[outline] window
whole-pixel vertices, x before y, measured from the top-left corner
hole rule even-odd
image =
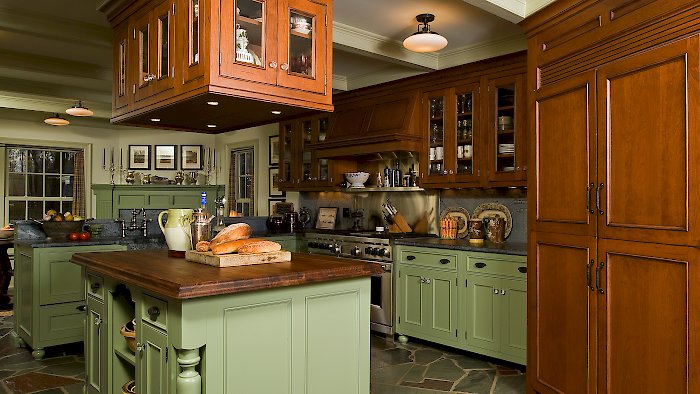
[[[58,148],[8,146],[6,150],[7,154],[5,173],[5,199],[4,214],[7,222],[13,222],[17,220],[36,219],[41,220],[45,212],[52,209],[61,212],[71,211],[73,204],[73,186],[75,179],[75,161],[76,151]]]
[[[231,153],[231,165],[229,189],[229,193],[230,209],[234,210],[243,216],[255,216],[254,197],[254,171],[254,147],[248,147],[246,148],[233,150]]]

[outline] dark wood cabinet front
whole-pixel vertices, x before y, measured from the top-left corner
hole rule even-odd
[[[526,117],[524,110],[524,79],[522,75],[516,75],[491,79],[488,83],[488,114],[485,125],[486,137],[486,171],[489,184],[496,185],[501,182],[505,182],[507,186],[515,185],[526,180],[525,173],[527,169],[527,150],[525,130]]]

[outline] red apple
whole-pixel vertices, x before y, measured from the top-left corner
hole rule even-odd
[[[90,233],[85,231],[84,231],[79,234],[79,239],[82,241],[86,241],[90,239]]]
[[[72,241],[77,241],[79,239],[80,235],[79,233],[75,232],[71,232],[68,236],[69,240]]]

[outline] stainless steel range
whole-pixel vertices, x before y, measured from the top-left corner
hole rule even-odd
[[[370,326],[372,330],[393,336],[394,330],[393,312],[395,303],[393,268],[393,239],[407,237],[426,236],[422,234],[391,234],[367,232],[341,234],[335,233],[306,233],[308,253],[330,255],[366,261],[380,265],[383,273],[371,276],[371,303]]]

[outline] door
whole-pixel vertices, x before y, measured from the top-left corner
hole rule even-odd
[[[148,10],[136,16],[133,21],[132,32],[132,39],[133,45],[131,46],[132,54],[129,66],[133,70],[132,75],[134,87],[134,100],[138,102],[153,95],[154,87],[155,75],[151,73],[153,59],[151,46],[152,38],[156,30],[152,22],[152,11]]]
[[[478,185],[480,181],[482,159],[483,155],[481,143],[482,139],[480,120],[480,105],[479,94],[480,90],[478,81],[470,84],[459,86],[454,89],[454,100],[453,125],[449,131],[455,135],[451,140],[455,142],[447,147],[452,151],[449,156],[454,162],[448,167],[454,171],[454,182],[462,184],[471,184]]]
[[[46,305],[69,302],[84,300],[84,281],[82,275],[81,267],[75,264],[71,263],[70,259],[74,253],[79,251],[78,248],[68,251],[52,248],[37,249],[39,276],[39,305]]]
[[[595,291],[594,268],[596,257],[596,240],[592,237],[542,233],[532,233],[529,241],[528,262],[528,363],[528,386],[543,394],[581,394],[594,393],[596,385],[596,311],[598,298]]]
[[[536,173],[535,187],[528,188],[535,202],[529,223],[534,223],[534,230],[541,232],[552,232],[581,235],[595,235],[597,214],[595,210],[596,170],[596,155],[595,72],[591,71],[555,83],[541,88],[535,93],[535,112],[531,124],[535,125],[532,145],[535,151],[533,169]]]
[[[504,181],[508,182],[525,180],[524,167],[527,163],[525,141],[525,124],[524,104],[522,99],[524,88],[524,79],[522,75],[515,75],[490,80],[488,92],[488,109],[485,127],[487,147],[488,151],[486,167],[489,182],[499,182]]]
[[[448,138],[453,138],[453,134],[446,132],[449,127],[445,113],[449,113],[447,99],[451,93],[449,89],[439,90],[425,93],[422,100],[423,104],[423,116],[424,138],[426,138],[426,145],[428,150],[427,155],[422,155],[421,164],[421,168],[425,176],[421,176],[422,184],[449,183],[453,181],[453,176],[449,175],[446,167],[450,162],[446,156],[451,154],[451,150],[447,149],[450,145],[448,143]]]
[[[280,123],[279,142],[279,164],[278,187],[281,188],[288,189],[294,187],[297,177],[296,163],[298,159],[293,153],[296,148],[294,143],[296,132],[296,122],[289,122],[285,123]]]
[[[527,302],[526,281],[520,280],[502,279],[500,287],[500,311],[501,331],[500,335],[501,341],[500,348],[500,352],[522,358],[526,358],[527,342]]]
[[[499,312],[500,298],[499,290],[501,280],[496,278],[476,275],[467,275],[467,289],[465,298],[466,322],[466,339],[468,345],[489,350],[498,351],[500,347],[501,325],[501,317]]]
[[[277,44],[277,51],[279,67],[277,84],[284,87],[325,95],[330,93],[326,91],[328,74],[327,65],[331,40],[328,31],[328,6],[319,2],[308,0],[278,0],[278,20],[279,34]]]
[[[399,272],[399,282],[397,294],[398,320],[398,331],[403,334],[405,329],[415,332],[423,332],[428,318],[427,311],[428,306],[424,301],[427,297],[427,290],[423,285],[425,278],[423,274],[425,270],[416,269],[408,267],[402,267]]]
[[[696,246],[700,244],[700,193],[699,180],[700,156],[698,143],[700,112],[700,96],[698,36],[694,36],[600,67],[598,82],[598,186],[601,197],[601,207],[598,211],[598,233],[604,238],[623,239]]]
[[[151,54],[152,61],[150,66],[151,74],[156,77],[152,82],[154,85],[152,95],[156,95],[164,92],[174,87],[175,28],[174,7],[174,1],[165,1],[153,9],[153,26],[155,30],[154,34],[151,38]]]
[[[434,337],[450,341],[457,341],[457,291],[456,272],[448,272],[424,270],[425,279],[423,285],[427,289],[423,301],[426,307],[428,319],[425,326],[429,334]]]
[[[164,393],[168,392],[169,371],[167,365],[169,355],[167,339],[166,333],[145,323],[141,322],[141,329],[143,333],[139,336],[143,349],[137,362],[140,374],[137,378],[137,392],[147,394]]]
[[[88,394],[97,393],[108,393],[107,380],[107,358],[109,355],[107,348],[107,333],[105,329],[106,323],[102,320],[105,318],[104,309],[104,304],[90,296],[86,298],[88,311],[85,324],[86,354],[86,385]]]
[[[204,48],[208,48],[207,36],[207,27],[204,22],[207,20],[207,13],[209,9],[209,0],[178,0],[178,9],[182,10],[179,14],[177,28],[181,30],[177,35],[177,48],[179,59],[174,59],[183,70],[182,80],[183,84],[187,84],[195,80],[204,76],[208,53]]]
[[[125,21],[113,29],[114,44],[113,47],[113,110],[116,111],[127,106],[132,93],[128,75],[131,72],[128,60],[132,54],[130,50],[129,29],[128,23]]]
[[[274,85],[277,81],[278,63],[277,49],[278,31],[279,27],[276,2],[267,0],[221,0],[220,41],[220,74],[223,76]]]
[[[694,393],[700,391],[700,376],[692,371],[700,361],[697,334],[700,327],[700,319],[697,312],[700,305],[697,286],[700,281],[700,262],[697,248],[604,239],[599,241],[598,271],[601,283],[596,292],[598,299],[598,393]]]

